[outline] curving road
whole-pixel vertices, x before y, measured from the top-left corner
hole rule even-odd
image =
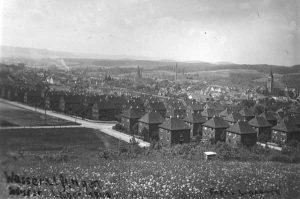
[[[46,112],[47,115],[67,120],[71,121],[75,121],[81,125],[76,126],[79,127],[83,127],[95,129],[100,131],[106,134],[111,136],[129,143],[132,138],[132,136],[116,131],[112,129],[116,122],[112,121],[113,122],[100,121],[96,121],[86,120],[73,116],[66,115],[48,110]],[[38,108],[32,107],[21,103],[10,101],[0,98],[0,102],[8,104],[19,107],[25,109],[37,112],[44,114],[45,110]],[[135,138],[139,143],[140,148],[141,147],[149,147],[150,143],[144,141],[139,139]]]

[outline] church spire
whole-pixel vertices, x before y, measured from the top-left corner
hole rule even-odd
[[[274,79],[273,78],[273,72],[271,67],[270,72],[270,78]]]
[[[274,80],[272,68],[270,70],[269,78],[268,76],[267,89],[269,94],[273,94],[273,85],[274,87],[273,83],[274,85]]]
[[[138,65],[137,72],[137,78],[140,79],[141,77],[141,72],[139,67]]]

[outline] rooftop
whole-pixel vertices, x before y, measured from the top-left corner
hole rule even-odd
[[[272,126],[264,117],[256,115],[255,117],[248,122],[248,124],[254,127],[270,127]]]
[[[173,118],[170,118],[166,120],[160,125],[158,126],[161,128],[169,130],[183,130],[190,129],[190,127],[186,124],[185,123],[183,120],[177,118],[171,117]]]
[[[237,122],[238,120],[242,120],[242,116],[237,112],[232,112],[232,113],[228,115],[229,116],[222,118],[226,121],[231,122]]]
[[[215,116],[213,117],[202,125],[205,126],[217,129],[220,128],[228,128],[229,126],[229,124],[220,117],[219,116]]]
[[[254,129],[245,121],[239,121],[232,126],[227,129],[227,131],[238,134],[249,134],[256,133]]]
[[[139,122],[141,122],[149,124],[160,124],[164,122],[164,118],[157,112],[153,111],[149,111],[151,112],[146,113],[143,117],[139,119]]]
[[[185,116],[184,121],[188,122],[193,123],[201,124],[206,122],[206,119],[204,117],[203,118],[201,114],[188,112],[186,118]]]
[[[295,122],[290,119],[282,119],[280,120],[279,120],[278,124],[271,129],[275,130],[289,133],[295,132],[299,132],[300,131],[299,127],[296,126]]]

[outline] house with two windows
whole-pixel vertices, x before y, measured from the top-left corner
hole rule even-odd
[[[167,146],[169,147],[173,145],[178,144],[189,143],[190,141],[190,127],[181,119],[172,117],[167,119],[160,125],[159,126],[159,141],[163,146]]]

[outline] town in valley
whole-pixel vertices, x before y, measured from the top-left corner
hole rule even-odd
[[[87,198],[102,199],[194,199],[237,198],[300,199],[300,55],[299,57],[300,37],[299,14],[300,2],[296,0],[232,0],[228,1],[212,0],[112,0],[44,0],[3,0],[0,4],[0,198],[79,199]]]

